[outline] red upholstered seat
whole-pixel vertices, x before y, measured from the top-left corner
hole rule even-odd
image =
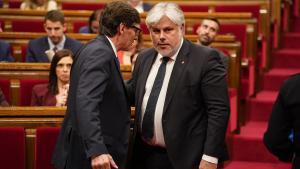
[[[7,169],[25,169],[25,133],[24,128],[20,127],[0,127],[0,156],[0,168]]]
[[[27,48],[27,44],[25,44],[21,46],[21,60],[22,62],[26,62],[26,56]]]
[[[20,105],[23,106],[29,106],[31,101],[32,91],[33,86],[37,84],[39,84],[48,83],[48,79],[21,79],[20,82],[20,102],[21,100]]]
[[[207,5],[194,5],[196,4],[190,5],[185,5],[181,4],[180,7],[184,12],[208,12],[209,8]]]
[[[140,25],[140,26],[142,30],[143,34],[149,34],[149,31],[145,22],[142,22]]]
[[[45,32],[44,27],[44,25],[43,20],[33,20],[28,19],[24,20],[12,20],[11,25],[12,23],[12,32]]]
[[[260,6],[258,5],[224,5],[220,6],[216,5],[215,7],[215,11],[218,12],[248,12],[252,13],[253,17],[257,18],[259,21],[260,11]]]
[[[10,103],[11,103],[10,100],[11,97],[10,92],[10,80],[6,79],[0,79],[0,87],[3,92],[3,93],[5,96],[6,100]]]
[[[18,8],[19,9],[21,5],[22,1],[20,0],[10,0],[8,1],[9,7],[10,8]]]
[[[36,134],[35,153],[35,169],[54,169],[54,168],[51,163],[51,160],[54,149],[56,143],[60,128],[58,127],[40,127],[36,129]]]
[[[229,131],[232,132],[238,129],[238,100],[237,89],[235,88],[229,88],[228,93],[229,91],[230,107],[230,116],[228,124]]]
[[[79,29],[82,27],[87,25],[88,24],[87,21],[77,21],[73,23],[73,32],[75,33],[79,33]]]
[[[4,29],[4,25],[5,27],[4,22],[3,20],[0,20],[0,25],[1,25],[0,27],[3,31]]]
[[[74,2],[62,2],[62,10],[93,10],[102,9],[105,5],[105,3],[92,3],[88,2],[90,3]]]

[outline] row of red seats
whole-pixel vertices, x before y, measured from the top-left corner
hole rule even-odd
[[[26,152],[25,133],[25,129],[22,127],[0,127],[0,146],[1,151],[0,156],[1,168],[10,169],[26,169]],[[51,164],[51,158],[59,132],[59,127],[41,127],[36,129],[35,148],[35,158],[34,163],[35,169],[55,169]]]

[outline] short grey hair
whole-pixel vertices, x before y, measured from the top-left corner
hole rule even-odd
[[[146,24],[148,28],[149,29],[151,25],[158,23],[163,16],[167,16],[170,20],[179,26],[181,26],[185,24],[185,20],[183,11],[180,8],[176,3],[164,2],[163,2],[156,4],[148,13],[148,14],[146,18]]]

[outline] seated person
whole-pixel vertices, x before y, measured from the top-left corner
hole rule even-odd
[[[215,38],[218,34],[220,27],[220,23],[217,18],[209,17],[203,19],[200,26],[198,27],[196,32],[197,32],[199,38],[198,41],[199,44],[205,46],[209,46],[214,42]],[[228,56],[227,56],[222,52],[219,50],[217,50],[227,70],[228,68]]]
[[[25,0],[25,1],[21,3],[20,8],[20,9],[25,10],[44,10],[48,11],[53,10],[57,10],[58,8],[58,6],[55,0]]]
[[[99,30],[99,23],[101,12],[103,10],[98,9],[100,10],[96,10],[90,15],[89,19],[88,24],[87,26],[84,26],[79,29],[79,33],[93,33],[98,34]]]
[[[142,49],[142,41],[143,43],[142,37],[142,33],[140,33],[137,39],[135,39],[128,51],[123,51],[121,50],[117,52],[117,54],[120,64],[127,65],[131,65],[133,70],[134,66],[134,64],[138,54]]]
[[[28,44],[26,56],[26,62],[50,62],[55,52],[55,51],[63,49],[69,49],[74,53],[76,53],[78,49],[82,46],[81,42],[77,40],[69,38],[70,37],[65,36],[64,32],[66,31],[67,27],[65,21],[64,15],[61,11],[57,10],[53,10],[48,12],[47,13],[44,20],[44,27],[47,34],[47,36],[43,36],[43,37],[31,40]]]
[[[0,106],[4,107],[9,106],[8,102],[6,101],[5,96],[2,91],[0,87]]]
[[[127,0],[128,4],[129,4],[139,12],[139,13],[148,12],[152,7],[150,4],[146,3],[145,3],[141,0]]]
[[[2,40],[0,40],[0,62],[10,62],[14,61],[14,59],[11,55],[10,45],[4,41]],[[1,23],[0,25],[0,32],[2,32]]]
[[[68,93],[69,86],[70,72],[71,66],[73,62],[73,52],[67,49],[63,49],[56,52],[51,62],[50,68],[49,79],[49,83],[47,84],[39,84],[34,86],[33,88],[31,101],[31,105],[34,106],[65,106],[66,104]]]

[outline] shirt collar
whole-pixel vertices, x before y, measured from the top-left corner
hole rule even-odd
[[[65,35],[63,35],[62,40],[56,45],[53,44],[53,43],[49,37],[47,38],[49,45],[50,49],[52,49],[56,46],[58,50],[60,50],[64,48],[64,46],[66,39]]]
[[[106,36],[105,36],[108,40],[112,47],[116,57],[117,57],[117,51],[115,46],[113,42]]]

